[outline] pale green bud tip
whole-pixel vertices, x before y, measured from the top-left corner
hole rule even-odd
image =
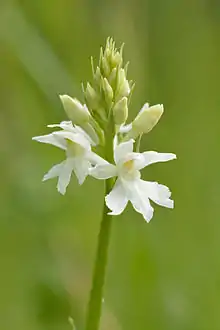
[[[113,69],[117,67],[117,68],[121,67],[123,62],[122,53],[123,46],[122,46],[120,51],[115,47],[115,43],[112,38],[108,37],[107,40],[105,49],[104,52],[102,48],[101,47],[100,56],[99,65],[101,69],[102,75],[106,77],[109,77]]]
[[[98,106],[99,101],[99,97],[97,93],[93,87],[88,83],[87,84],[86,90],[85,92],[85,96],[87,103],[88,107],[92,109],[93,110],[97,108]]]
[[[103,81],[103,88],[105,95],[106,102],[108,103],[112,102],[113,96],[113,91],[111,86],[106,78],[104,78]]]
[[[68,319],[70,325],[72,329],[72,330],[76,330],[74,322],[72,318],[70,316]]]
[[[148,104],[145,104],[135,119],[132,124],[132,129],[136,132],[140,134],[143,133],[149,133],[158,122],[163,113],[164,109],[162,104],[155,105],[150,107],[149,106]]]
[[[120,125],[126,122],[128,115],[127,97],[123,97],[122,99],[117,102],[113,109],[114,120],[116,125]]]
[[[101,79],[101,72],[99,66],[98,68],[97,66],[96,71],[94,75],[94,79],[95,83],[99,86]]]
[[[67,95],[60,95],[60,98],[63,105],[65,111],[70,120],[74,121],[72,122],[78,125],[81,125],[89,121],[90,114],[86,106],[87,105],[82,105],[75,97],[74,99]]]
[[[124,96],[128,96],[129,95],[131,90],[129,84],[128,80],[126,79],[126,75],[125,70],[121,68],[118,73],[118,78],[116,94],[116,99],[118,100]]]

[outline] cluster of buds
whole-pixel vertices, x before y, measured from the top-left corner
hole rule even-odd
[[[108,38],[104,50],[101,48],[98,66],[95,69],[93,58],[91,60],[93,79],[92,83],[87,83],[86,87],[83,86],[83,92],[85,100],[85,104],[81,104],[77,99],[74,99],[67,95],[60,96],[62,102],[67,115],[74,124],[82,127],[85,131],[93,140],[97,144],[105,145],[105,141],[106,131],[109,130],[109,123],[113,124],[113,134],[120,133],[120,139],[125,141],[131,138],[135,139],[144,133],[148,133],[156,124],[160,118],[163,112],[163,105],[150,106],[146,103],[131,124],[125,126],[128,115],[128,107],[131,95],[135,84],[127,79],[128,63],[124,65],[123,60],[123,44],[119,50],[115,47],[115,43],[112,38]]]
[[[91,111],[94,117],[104,131],[108,125],[108,121],[112,115],[114,122],[117,125],[125,124],[128,114],[128,98],[134,85],[126,79],[128,64],[123,68],[123,45],[118,51],[115,47],[115,44],[111,38],[108,37],[105,50],[101,48],[99,62],[99,66],[95,69],[92,57],[91,61],[93,74],[93,84],[88,83],[84,92],[86,103],[88,107]]]

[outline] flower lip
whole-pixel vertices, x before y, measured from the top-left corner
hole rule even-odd
[[[117,163],[118,168],[123,168],[124,170],[129,172],[139,170],[142,168],[143,158],[141,154],[133,152],[131,152],[129,153],[121,159],[119,160],[118,165]]]
[[[127,180],[134,180],[138,178],[140,178],[141,175],[139,170],[137,169],[136,162],[133,152],[131,154],[119,163],[117,165],[118,172],[122,179]]]
[[[126,169],[126,170],[130,171],[129,172],[134,170],[134,160],[132,159],[129,160],[123,163],[123,165]]]

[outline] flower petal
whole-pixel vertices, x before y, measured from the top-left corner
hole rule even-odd
[[[86,156],[89,161],[90,161],[92,165],[102,165],[109,164],[108,162],[97,154],[91,151],[89,152],[88,152]]]
[[[39,136],[33,137],[32,140],[38,141],[38,142],[50,144],[58,147],[62,149],[66,150],[66,146],[67,147],[65,139],[61,136],[54,135],[54,133],[51,133],[51,134]]]
[[[112,177],[117,176],[117,171],[116,166],[113,165],[109,163],[101,165],[98,165],[90,169],[89,174],[95,178],[98,179],[107,179]]]
[[[75,128],[76,133],[82,134],[90,143],[93,147],[94,146],[97,144],[98,144],[98,140],[95,142],[97,143],[95,143],[88,133],[83,129],[79,126],[75,125],[74,130]]]
[[[164,186],[166,185],[159,184],[156,182],[147,182],[143,180],[141,180],[142,188],[143,189],[145,190],[151,200],[155,202],[156,204],[169,208],[173,208],[174,206],[174,201],[170,199],[171,193],[168,187]]]
[[[176,159],[176,155],[172,153],[160,153],[153,151],[149,151],[139,154],[142,156],[142,160],[139,164],[139,168],[136,169],[140,169],[145,167],[151,164],[159,162],[165,162],[171,160]]]
[[[78,133],[80,134],[90,142],[90,144],[95,145],[95,144],[89,135],[79,126],[75,125],[73,127],[72,121],[63,121],[59,124],[55,124],[47,125],[47,127],[53,128],[58,127],[64,130],[65,131],[71,132],[75,134]]]
[[[62,162],[62,163],[54,165],[44,176],[42,181],[45,181],[52,178],[57,177],[59,176],[61,172],[65,162]]]
[[[85,180],[85,179],[89,173],[90,162],[87,159],[83,158],[74,158],[73,163],[73,169],[76,176],[80,185],[82,185]]]
[[[129,154],[125,157],[124,158],[124,162],[126,162],[130,160],[133,160],[135,170],[137,170],[141,169],[144,163],[144,158],[141,153],[133,152]]]
[[[53,135],[59,138],[61,138],[69,140],[78,144],[85,148],[87,150],[91,150],[89,141],[85,138],[85,136],[79,133],[75,133],[68,131],[57,131],[52,133]]]
[[[118,215],[122,213],[126,206],[128,202],[128,198],[127,197],[123,186],[120,180],[121,179],[118,179],[115,184],[112,190],[105,198],[106,203],[107,207],[113,212],[107,213],[113,215]]]
[[[128,155],[128,154],[133,152],[133,148],[134,140],[131,139],[131,140],[124,142],[121,143],[115,147],[114,154],[114,159],[116,164],[118,164],[122,159]]]
[[[132,127],[132,123],[125,125],[121,125],[120,128],[119,132],[120,130],[120,133],[129,133],[127,132],[131,131]]]
[[[59,176],[57,187],[58,191],[62,194],[64,195],[66,193],[66,189],[70,181],[72,172],[73,170],[73,163],[72,159],[68,159],[68,158],[63,162],[63,166]]]
[[[141,213],[146,221],[149,222],[153,216],[154,209],[153,208],[150,204],[148,196],[148,192],[144,190],[142,184],[140,182],[144,180],[137,179],[135,180],[127,181],[123,180],[124,189],[125,188],[126,189],[126,193],[128,198],[131,202],[135,210],[139,213]]]
[[[69,131],[75,132],[75,128],[73,126],[72,121],[63,121],[59,124],[53,124],[47,125],[47,127],[52,128],[58,127],[64,130]]]

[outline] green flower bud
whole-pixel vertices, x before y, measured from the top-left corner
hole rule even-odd
[[[103,76],[108,77],[110,75],[111,71],[111,70],[108,59],[107,57],[103,56],[103,58],[101,60],[101,69],[102,67]]]
[[[96,84],[98,88],[100,86],[101,78],[101,72],[99,67],[97,67],[94,77],[95,84]]]
[[[115,43],[112,38],[108,38],[106,44],[106,46],[104,52],[101,48],[100,57],[100,61],[99,61],[101,69],[103,76],[108,78],[114,68],[119,68],[122,66],[123,60],[122,53],[124,44],[121,48],[119,52],[115,46]]]
[[[99,97],[97,93],[93,87],[88,83],[87,84],[87,85],[85,93],[86,102],[87,102],[89,108],[93,110],[97,108],[99,104]]]
[[[120,125],[126,122],[128,116],[128,112],[127,99],[128,98],[124,97],[116,103],[113,109],[113,111],[114,121],[116,125]]]
[[[114,91],[116,87],[116,82],[117,70],[118,69],[114,68],[111,73],[108,79],[108,80],[110,84],[113,89]]]
[[[123,61],[121,54],[117,51],[116,53],[112,55],[111,60],[111,64],[112,68],[119,67],[122,65]]]
[[[60,98],[63,105],[65,111],[70,120],[77,125],[81,125],[88,122],[90,117],[90,114],[86,106],[87,105],[82,105],[75,97],[74,99],[67,95],[60,95]]]
[[[108,46],[107,44],[104,54],[105,58],[109,61],[111,57],[112,49],[108,48]]]
[[[156,105],[149,107],[150,106],[146,103],[141,110],[137,116],[134,120],[132,124],[132,129],[131,133],[133,134],[133,137],[135,137],[142,133],[146,133],[150,132],[157,123],[162,115],[164,110],[163,109],[163,105],[161,104]]]
[[[113,91],[111,86],[106,78],[105,77],[102,81],[102,86],[105,96],[106,103],[109,105],[111,105],[113,98]]]
[[[117,83],[116,96],[116,100],[120,100],[122,97],[127,96],[128,96],[130,92],[130,88],[128,80],[126,79],[126,75],[125,70],[121,68],[118,72]]]

